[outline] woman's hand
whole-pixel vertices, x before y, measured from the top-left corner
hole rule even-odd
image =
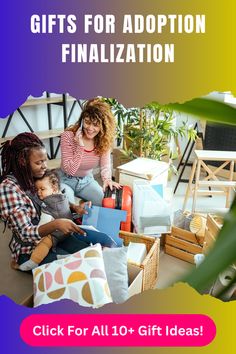
[[[87,210],[85,209],[86,205],[89,209],[90,207],[91,209],[92,203],[91,201],[83,202],[85,201],[81,201],[80,200],[79,205],[74,204],[70,204],[70,207],[73,212],[80,215],[87,214],[88,214]]]
[[[122,187],[120,184],[115,182],[111,180],[105,180],[103,184],[103,190],[104,192],[106,188],[109,187],[111,191],[112,189],[113,191],[113,187],[115,187],[117,189],[121,189]]]
[[[54,231],[58,230],[65,234],[65,235],[70,233],[75,232],[79,233],[85,236],[86,236],[86,233],[77,226],[72,220],[66,219],[56,219],[55,221],[54,219],[55,225],[55,229]]]
[[[82,128],[80,128],[76,131],[75,136],[74,138],[77,143],[82,147],[84,147],[83,137],[83,133]]]

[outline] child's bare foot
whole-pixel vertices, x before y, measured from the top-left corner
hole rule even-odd
[[[18,270],[19,268],[19,267],[18,263],[14,260],[12,260],[10,264],[11,268],[15,270]]]

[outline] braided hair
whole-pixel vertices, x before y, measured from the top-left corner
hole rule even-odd
[[[17,180],[21,188],[25,191],[30,190],[28,191],[35,192],[34,182],[34,178],[31,169],[30,165],[29,160],[30,153],[32,149],[41,149],[45,147],[42,142],[35,134],[26,132],[17,135],[13,140],[8,140],[2,144],[1,149],[1,157],[2,169],[0,177],[0,183],[8,175],[13,175]]]

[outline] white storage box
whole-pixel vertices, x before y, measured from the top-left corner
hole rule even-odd
[[[169,232],[170,231],[171,221],[170,217],[171,213],[171,204],[165,200],[165,195],[163,199],[146,180],[135,180],[133,184],[133,206],[132,219],[134,226],[135,232],[142,233],[149,235],[152,235]]]
[[[127,256],[128,262],[135,263],[139,265],[143,262],[147,254],[146,245],[142,243],[138,243],[130,242],[128,246]]]
[[[128,275],[129,281],[128,294],[128,298],[132,297],[133,296],[142,292],[143,274],[143,269],[138,268],[131,264],[128,264]]]
[[[169,164],[165,162],[150,159],[146,158],[138,158],[134,160],[118,167],[120,172],[119,179],[119,183],[123,185],[127,185],[133,188],[133,184],[134,180],[145,180],[149,182],[147,183],[154,184],[161,184],[165,187],[167,185]]]

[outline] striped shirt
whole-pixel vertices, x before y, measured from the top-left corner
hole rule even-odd
[[[12,232],[19,238],[19,243],[14,237],[11,244],[12,257],[17,261],[20,254],[31,254],[32,251],[41,239],[41,238],[38,232],[38,225],[33,225],[32,220],[38,217],[37,212],[31,200],[27,195],[20,187],[17,183],[9,178],[5,178],[0,185],[0,217],[7,225]],[[23,244],[25,241],[25,245]]]
[[[100,166],[101,176],[103,181],[111,179],[111,170],[110,155],[110,151],[107,152],[100,156],[93,150],[89,151],[84,148],[78,144],[74,137],[74,133],[71,131],[66,131],[61,134],[61,169],[67,174],[71,176],[82,177],[92,173],[93,169]]]

